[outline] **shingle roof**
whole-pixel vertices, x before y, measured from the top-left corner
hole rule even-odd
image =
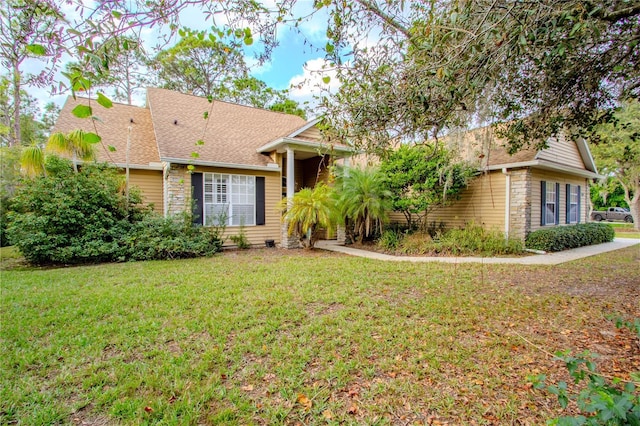
[[[160,162],[149,111],[145,108],[116,103],[110,108],[104,108],[95,101],[79,97],[75,99],[69,97],[62,109],[53,130],[55,132],[69,133],[74,130],[79,129],[90,132],[95,132],[102,137],[102,141],[99,145],[97,151],[98,160],[119,164],[125,164],[128,133],[128,129],[131,125],[131,137],[129,159],[131,165],[149,166],[149,163]],[[86,118],[81,119],[74,116],[71,111],[79,104],[90,105],[93,109],[93,115],[98,119],[94,120]],[[109,151],[108,146],[112,146],[117,149],[113,152]]]
[[[147,93],[147,100],[152,116],[159,153],[161,159],[182,159],[190,162],[192,152],[198,153],[197,161],[258,166],[265,166],[271,162],[270,158],[257,152],[257,148],[269,142],[287,135],[305,125],[305,120],[297,116],[250,107],[238,105],[216,100],[211,103],[205,98],[180,93],[163,89],[148,88]],[[197,145],[197,140],[204,140],[204,145]],[[208,112],[209,120],[204,119],[204,112]]]

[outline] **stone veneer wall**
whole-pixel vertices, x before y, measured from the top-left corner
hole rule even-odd
[[[532,194],[531,187],[531,174],[530,169],[511,170],[511,199],[510,222],[510,237],[518,238],[524,240],[531,227],[531,198]]]
[[[289,249],[293,249],[300,248],[300,244],[297,237],[293,234],[289,237],[288,232],[289,223],[285,221],[282,223],[281,232],[281,248]]]
[[[171,164],[169,169],[165,171],[164,179],[167,186],[167,215],[170,216],[184,212],[190,207],[191,201],[191,176],[188,172],[186,165],[175,164]]]

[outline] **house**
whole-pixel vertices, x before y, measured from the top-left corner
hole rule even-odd
[[[332,162],[350,156],[352,151],[348,146],[325,142],[318,127],[319,119],[307,121],[297,116],[219,101],[210,102],[205,98],[162,89],[148,88],[146,108],[114,103],[111,108],[105,108],[86,98],[68,98],[53,131],[66,133],[78,129],[99,133],[102,139],[98,151],[98,160],[114,164],[124,169],[128,166],[130,183],[138,186],[143,191],[144,201],[166,216],[192,209],[195,223],[206,225],[225,223],[227,236],[236,233],[242,227],[250,243],[257,245],[269,240],[285,247],[297,246],[297,241],[287,235],[278,206],[283,197],[291,198],[295,192],[303,187],[311,187],[328,176],[328,168]],[[92,106],[95,120],[77,118],[70,112],[79,104]]]
[[[485,227],[502,230],[508,236],[523,239],[531,232],[541,228],[587,222],[589,215],[589,181],[599,176],[586,141],[581,138],[574,140],[561,133],[556,137],[547,139],[548,148],[540,150],[530,147],[511,155],[507,152],[506,143],[495,136],[492,128],[488,127],[447,137],[444,143],[457,152],[461,159],[475,165],[480,173],[460,195],[459,199],[448,206],[437,208],[429,212],[426,219],[427,223],[444,223],[446,227],[456,227],[472,221]],[[394,219],[399,222],[405,217],[394,213]]]

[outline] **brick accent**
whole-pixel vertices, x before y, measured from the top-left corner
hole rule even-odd
[[[165,171],[164,177],[167,188],[167,215],[170,216],[181,213],[188,210],[190,208],[191,198],[191,176],[185,165],[175,164],[171,164],[169,169]]]
[[[531,184],[531,174],[530,169],[511,170],[511,198],[510,221],[510,237],[518,238],[523,240],[530,231],[531,227],[531,199],[532,195]]]

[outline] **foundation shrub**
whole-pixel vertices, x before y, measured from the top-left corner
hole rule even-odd
[[[525,244],[527,248],[552,252],[554,252],[613,241],[615,234],[614,228],[611,225],[602,223],[586,223],[567,226],[562,226],[534,231],[527,236]]]

